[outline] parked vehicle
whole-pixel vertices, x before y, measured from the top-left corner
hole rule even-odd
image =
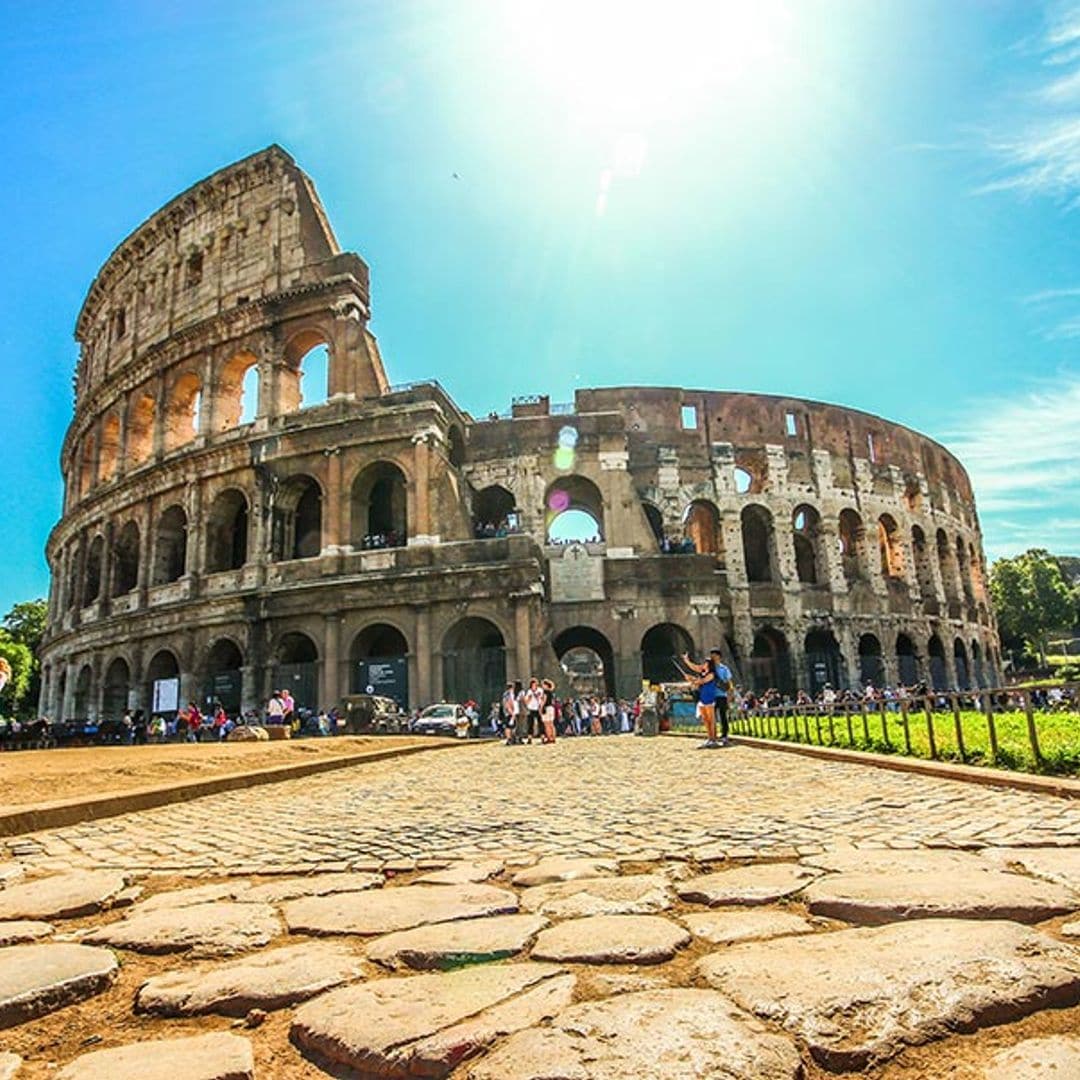
[[[469,731],[469,721],[463,705],[443,702],[431,705],[424,709],[418,718],[413,722],[412,729],[414,733],[456,736],[460,738],[467,738]]]
[[[355,734],[395,734],[408,732],[408,716],[393,699],[369,694],[358,694],[345,697],[342,702],[341,714],[345,717],[344,731]]]

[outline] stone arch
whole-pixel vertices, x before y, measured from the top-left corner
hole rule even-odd
[[[327,403],[330,394],[331,374],[333,355],[329,338],[319,329],[307,328],[293,335],[286,344],[285,351],[286,367],[280,371],[280,411],[286,413]]]
[[[406,636],[398,627],[386,622],[374,622],[360,629],[354,637],[350,649],[350,685],[353,693],[365,693],[370,685],[371,692],[380,696],[391,697],[403,708],[407,708],[409,703],[408,655],[410,651]]]
[[[775,545],[772,513],[765,507],[757,503],[744,506],[741,515],[741,527],[745,567],[748,581],[752,583],[759,582],[771,582],[776,580],[775,567]]]
[[[845,687],[847,683],[844,659],[838,642],[832,630],[826,627],[815,627],[807,633],[804,643],[809,688],[811,693],[816,695],[828,685],[835,689]]]
[[[361,470],[354,479],[351,491],[351,541],[355,549],[404,546],[407,541],[407,482],[403,470],[394,462],[378,461]]]
[[[76,719],[87,719],[92,717],[93,705],[93,688],[92,683],[93,679],[92,670],[90,664],[84,664],[77,675],[73,701],[73,711]]]
[[[956,676],[956,689],[963,690],[970,689],[971,685],[970,671],[967,651],[964,641],[958,636],[954,642],[953,652],[954,658],[954,668]]]
[[[791,664],[790,650],[785,635],[777,628],[769,626],[759,628],[754,636],[750,658],[747,666],[750,684],[754,691],[761,692],[774,688],[786,693],[792,689]]]
[[[173,381],[166,401],[164,417],[164,440],[166,452],[175,450],[193,441],[199,432],[202,404],[202,384],[199,375],[192,371],[186,371],[177,376]]]
[[[112,567],[112,596],[118,597],[134,590],[138,585],[140,554],[140,534],[138,524],[133,520],[129,520],[122,528],[114,544]]]
[[[206,572],[211,573],[239,569],[247,562],[249,519],[248,501],[243,492],[236,488],[227,488],[219,493],[212,502],[207,516],[206,553]]]
[[[931,685],[934,690],[943,691],[948,689],[948,682],[944,648],[939,636],[935,633],[929,637],[927,648]]]
[[[250,351],[242,350],[229,357],[220,367],[217,378],[214,399],[214,431],[224,432],[255,420],[258,404],[259,366],[258,357]],[[251,408],[251,397],[254,393],[255,410]],[[254,373],[253,379],[249,379],[250,372]]]
[[[100,599],[102,580],[102,573],[104,562],[104,537],[99,534],[94,537],[89,546],[86,561],[84,575],[84,586],[82,600],[83,605],[88,605]]]
[[[147,393],[139,395],[130,407],[127,422],[125,453],[126,461],[133,467],[140,465],[151,458],[154,448],[154,426],[157,405],[154,397]]]
[[[615,695],[614,653],[610,642],[604,634],[592,627],[580,625],[563,630],[553,638],[552,645],[571,693],[575,695]]]
[[[504,635],[494,623],[484,618],[474,616],[464,618],[451,625],[443,636],[442,647],[443,671],[443,693],[446,701],[463,702],[471,698],[480,706],[481,716],[486,716],[492,703],[500,698],[506,683],[506,652]],[[528,678],[527,673],[522,673],[522,678]]]
[[[154,550],[151,584],[160,585],[171,583],[180,579],[186,572],[188,522],[185,510],[178,504],[173,504],[163,511],[158,519]]]
[[[894,518],[886,513],[879,516],[877,528],[881,570],[884,577],[903,581],[905,575],[903,551],[898,527]]]
[[[839,514],[839,543],[844,576],[849,585],[866,579],[865,529],[860,515],[852,508],[846,508]]]
[[[912,686],[919,682],[919,664],[913,640],[908,634],[902,632],[897,635],[896,642],[896,652],[899,683],[904,686]]]
[[[474,535],[478,538],[489,538],[511,531],[516,521],[516,497],[507,489],[499,485],[489,485],[476,493],[473,499],[473,515]]]
[[[654,683],[685,681],[686,675],[678,661],[683,653],[694,654],[694,644],[692,636],[682,627],[672,623],[660,623],[649,628],[641,639],[641,652],[642,679]]]
[[[119,466],[120,448],[120,421],[118,413],[112,410],[103,420],[101,425],[100,446],[98,460],[98,468],[99,478],[102,483],[107,483],[116,478]]]
[[[204,701],[209,712],[220,702],[226,713],[231,716],[239,715],[242,708],[242,698],[244,655],[238,643],[230,637],[222,636],[213,641],[206,652],[204,686]]]
[[[723,536],[719,511],[715,504],[705,499],[697,499],[690,503],[683,516],[684,533],[693,543],[695,552],[699,554],[710,554],[722,559],[724,553]]]
[[[828,583],[828,572],[822,541],[821,518],[816,508],[807,504],[801,504],[795,508],[792,517],[792,525],[797,577],[801,583],[815,585]]]
[[[885,669],[882,654],[882,646],[877,636],[871,633],[866,633],[860,637],[858,647],[860,679],[864,686],[870,684],[880,689],[885,682]]]
[[[275,500],[272,543],[273,558],[277,560],[291,560],[317,557],[322,551],[322,490],[317,480],[308,474],[298,474],[281,483]]]
[[[102,692],[102,718],[106,720],[117,720],[122,718],[128,707],[131,682],[130,668],[125,658],[117,657],[111,661],[106,670]]]
[[[155,653],[147,666],[146,672],[147,700],[151,705],[151,711],[158,715],[169,716],[175,715],[176,708],[163,708],[154,710],[156,684],[178,680],[180,676],[180,666],[175,654],[171,649],[165,648],[159,650]],[[176,699],[179,703],[179,691],[177,687],[176,694]]]
[[[289,631],[281,634],[274,651],[275,662],[272,669],[273,689],[289,690],[298,708],[313,709],[317,708],[318,684],[317,678],[319,654],[314,640],[308,634],[298,631]]]
[[[580,475],[574,474],[558,478],[545,491],[544,501],[546,518],[546,538],[549,543],[573,541],[583,542],[594,538],[602,542],[605,535],[605,523],[603,497],[598,487],[592,480]]]

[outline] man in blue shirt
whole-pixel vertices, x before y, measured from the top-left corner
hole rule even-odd
[[[732,688],[732,674],[729,668],[723,662],[721,649],[715,648],[710,651],[710,665],[712,669],[716,695],[714,710],[720,720],[721,745],[730,746],[728,709],[729,705],[729,692]]]

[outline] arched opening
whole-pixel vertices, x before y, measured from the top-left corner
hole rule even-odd
[[[741,529],[746,572],[748,581],[752,583],[774,581],[774,548],[772,515],[766,508],[754,503],[743,508],[741,515]]]
[[[978,640],[973,640],[971,646],[971,653],[975,688],[983,688],[987,686],[986,676],[981,649]]]
[[[222,638],[213,643],[207,653],[204,699],[206,711],[211,712],[219,701],[228,716],[240,715],[242,705],[243,655],[236,643],[229,638]]]
[[[79,672],[76,681],[73,705],[75,719],[86,719],[90,717],[92,684],[92,672],[89,665],[84,665]]]
[[[936,536],[937,554],[941,579],[946,597],[951,602],[955,602],[958,598],[955,568],[947,535],[943,529],[938,529]]]
[[[177,581],[183,576],[186,570],[187,538],[187,518],[184,509],[177,504],[166,509],[161,515],[158,521],[152,576],[152,585],[162,585]]]
[[[574,696],[599,695],[615,695],[614,655],[611,645],[607,638],[596,629],[585,626],[576,626],[563,631],[554,638],[553,646],[570,693]]]
[[[234,355],[224,363],[219,373],[214,405],[214,429],[220,433],[254,421],[258,407],[259,376],[258,361],[254,354],[244,351]]]
[[[484,618],[468,617],[454,624],[447,632],[443,640],[443,691],[446,702],[462,703],[472,698],[480,705],[481,716],[486,716],[492,703],[500,698],[506,682],[506,655],[503,635],[494,624]]]
[[[112,596],[118,597],[134,590],[138,584],[140,545],[140,536],[138,526],[134,521],[127,521],[115,542],[113,556]]]
[[[956,689],[963,690],[970,689],[971,685],[967,653],[965,645],[962,639],[956,638],[954,644],[954,664],[956,676]]]
[[[106,720],[117,720],[122,718],[128,707],[130,684],[130,670],[126,661],[118,657],[113,660],[107,668],[103,687],[102,718]]]
[[[657,542],[658,549],[663,549],[664,539],[664,533],[663,520],[661,512],[654,504],[647,502],[642,503],[646,519],[651,530]]]
[[[943,691],[948,689],[948,682],[944,648],[939,637],[935,634],[929,638],[927,650],[929,661],[931,684],[934,690]]]
[[[317,557],[322,549],[322,497],[321,490],[316,480],[309,475],[298,475],[281,484],[274,507],[272,545],[273,559],[278,560],[290,560]]]
[[[397,465],[389,462],[378,462],[364,469],[354,480],[351,496],[352,546],[357,549],[363,549],[404,546],[407,540],[407,488],[405,475]]]
[[[465,463],[465,442],[461,429],[456,425],[452,425],[448,432],[448,458],[452,467],[459,468]]]
[[[740,494],[745,494],[750,492],[754,483],[753,475],[747,470],[737,465],[733,471],[735,491]]]
[[[814,507],[804,504],[797,507],[793,513],[792,524],[797,577],[802,584],[816,585],[824,582],[827,577],[827,568],[824,564],[821,542],[821,521],[819,513]]]
[[[179,666],[175,656],[170,650],[162,650],[155,654],[148,665],[146,678],[147,682],[148,698],[151,704],[151,714],[166,717],[174,716],[179,708],[180,676]]]
[[[206,572],[211,573],[239,569],[246,563],[248,547],[248,503],[243,493],[237,489],[226,489],[218,494],[213,501],[207,518],[206,553]]]
[[[883,687],[885,682],[885,672],[882,654],[882,648],[879,640],[874,634],[865,634],[860,637],[859,644],[859,656],[860,678],[863,685],[872,685],[878,688]]]
[[[329,397],[329,374],[330,354],[327,344],[320,344],[309,350],[302,358],[299,375],[300,381],[300,408],[307,408],[325,404]]]
[[[474,534],[476,538],[491,538],[505,536],[517,529],[517,514],[515,506],[515,498],[511,492],[499,485],[491,485],[476,493],[473,500],[473,513]]]
[[[809,687],[812,694],[816,696],[827,686],[837,689],[845,687],[847,682],[844,661],[839,645],[832,631],[826,628],[817,628],[807,633],[804,644]]]
[[[602,496],[597,486],[589,479],[575,474],[558,479],[551,485],[545,495],[545,507],[548,544],[601,542],[604,538],[604,510]]]
[[[749,682],[754,691],[761,692],[771,689],[787,692],[793,689],[791,673],[790,650],[784,634],[774,627],[763,627],[755,633],[748,669]]]
[[[683,653],[694,654],[694,644],[691,635],[680,626],[670,623],[663,623],[652,627],[644,635],[641,642],[642,679],[651,683],[684,682],[687,676],[679,662]]]
[[[912,547],[921,601],[925,603],[936,599],[936,593],[930,553],[925,534],[920,526],[916,525],[912,527]]]
[[[919,681],[919,671],[918,662],[913,641],[907,634],[899,633],[896,640],[896,650],[899,680],[901,685],[911,687]]]
[[[102,423],[99,459],[99,477],[102,482],[108,482],[116,478],[119,462],[120,440],[120,425],[119,416],[113,412],[106,416]]]
[[[693,544],[695,552],[699,554],[710,554],[719,557],[723,557],[723,538],[719,511],[713,503],[706,500],[694,500],[685,511],[683,524],[685,535]]]
[[[290,691],[297,708],[313,710],[317,707],[317,668],[318,654],[316,646],[310,637],[301,632],[288,632],[281,637],[276,650],[276,661],[272,670],[273,689]]]
[[[354,693],[366,693],[392,698],[403,710],[409,706],[408,646],[405,636],[395,627],[385,623],[376,623],[362,629],[354,639],[350,650],[351,688]]]
[[[154,438],[154,421],[156,410],[155,398],[148,394],[144,394],[139,397],[131,408],[128,415],[125,457],[132,467],[146,462],[152,455]]]
[[[865,564],[865,531],[860,515],[848,507],[839,515],[839,545],[845,579],[849,585],[866,579]]]
[[[88,605],[98,600],[101,592],[104,545],[103,537],[99,535],[94,537],[88,549],[85,572],[85,582],[82,603]]]
[[[193,372],[186,372],[177,377],[173,384],[166,404],[165,417],[165,450],[171,451],[191,442],[198,435],[201,407],[201,382],[198,375]]]
[[[883,576],[902,581],[904,577],[904,566],[903,553],[898,526],[890,514],[882,514],[878,521],[878,537],[881,567]]]

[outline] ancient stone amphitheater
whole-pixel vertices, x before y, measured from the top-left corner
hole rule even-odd
[[[542,673],[630,696],[646,678],[674,678],[673,656],[721,644],[745,685],[786,689],[918,680],[958,687],[995,680],[1000,663],[972,488],[961,464],[945,448],[910,430],[858,411],[800,399],[700,389],[629,387],[578,390],[572,405],[521,397],[507,414],[473,418],[435,381],[393,387],[370,329],[369,273],[361,257],[340,249],[312,183],[284,150],[273,146],[207,177],[164,207],[122,242],[95,278],[75,327],[80,348],[74,417],[63,445],[64,508],[46,548],[52,576],[41,710],[54,718],[112,718],[128,706],[150,709],[156,685],[178,679],[182,699],[219,697],[230,710],[255,706],[275,687],[289,685],[302,706],[333,705],[345,694],[375,686],[415,706],[436,700],[493,699],[505,679]]]

